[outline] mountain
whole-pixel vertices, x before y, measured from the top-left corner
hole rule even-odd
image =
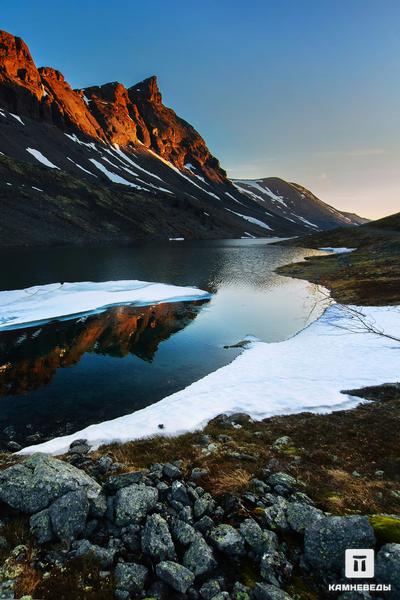
[[[299,185],[273,178],[253,181],[231,181],[198,132],[163,103],[156,77],[151,77],[128,88],[117,82],[74,90],[59,71],[49,67],[37,68],[24,40],[0,30],[0,204],[1,210],[0,245],[92,244],[102,242],[126,243],[139,239],[256,237],[267,236],[292,236],[342,225],[359,224],[360,218],[342,213],[325,204]]]

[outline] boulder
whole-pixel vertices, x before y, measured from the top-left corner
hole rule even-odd
[[[30,517],[30,532],[35,538],[38,544],[43,544],[48,542],[52,540],[54,536],[51,524],[50,514],[48,509],[44,509]]]
[[[384,592],[384,597],[388,599],[393,600],[400,598],[400,544],[392,543],[384,545],[377,554],[375,568],[375,578],[378,583],[391,585],[391,592]]]
[[[112,567],[115,557],[117,552],[115,548],[105,548],[91,543],[85,539],[73,543],[72,547],[75,552],[75,557],[88,557],[92,558],[99,563],[100,567],[104,569],[108,569]]]
[[[101,495],[101,488],[97,482],[83,471],[70,464],[46,455],[34,454],[22,463],[10,467],[0,473],[0,500],[16,509],[29,514],[37,513],[50,505],[53,501],[70,492],[80,490],[84,492],[90,504],[94,505]]]
[[[361,516],[350,516],[342,517],[334,516],[332,517],[325,517],[318,519],[305,530],[304,551],[305,558],[309,565],[311,566],[322,574],[340,574],[344,568],[345,550],[353,548],[373,548],[375,544],[375,539],[373,530],[367,517]]]
[[[182,471],[175,465],[171,463],[166,463],[163,468],[162,474],[168,479],[172,480],[181,479],[182,477]]]
[[[313,524],[316,520],[321,519],[324,515],[322,511],[310,505],[297,502],[290,502],[287,506],[286,515],[288,523],[291,529],[297,533],[303,534],[306,529]]]
[[[172,482],[171,493],[171,498],[175,501],[179,502],[187,507],[191,504],[186,487],[182,482],[176,480]]]
[[[166,520],[158,514],[154,514],[147,517],[146,523],[142,531],[141,544],[143,553],[149,556],[155,561],[172,560],[176,559],[175,548]]]
[[[158,499],[158,491],[154,488],[145,486],[138,484],[133,484],[119,490],[116,495],[114,504],[115,512],[115,521],[117,525],[122,526],[127,525],[131,523],[138,522],[145,518],[148,512],[154,508]]]
[[[271,474],[266,482],[273,488],[278,487],[278,486],[284,488],[289,491],[294,491],[298,485],[298,483],[296,479],[290,475],[282,472]]]
[[[254,519],[247,519],[240,524],[240,533],[255,554],[259,556],[266,552],[272,552],[276,551],[278,544],[278,540],[276,535],[273,531],[263,530]]]
[[[118,590],[122,590],[134,595],[141,594],[143,591],[148,573],[148,569],[143,565],[135,563],[120,563],[116,566],[115,573],[115,585]]]
[[[138,470],[138,472],[133,472],[125,473],[109,477],[104,484],[103,487],[104,492],[108,495],[114,494],[121,489],[129,486],[135,484],[142,483],[146,474]]]
[[[210,531],[210,538],[211,542],[219,551],[231,556],[239,556],[245,554],[245,546],[244,539],[236,529],[230,525],[226,524],[222,524]]]
[[[177,518],[172,520],[170,527],[171,533],[174,539],[181,544],[185,546],[193,542],[197,535],[196,530],[189,524]]]
[[[254,588],[253,592],[255,600],[292,600],[291,596],[276,586],[263,583],[257,583]]]
[[[52,528],[56,536],[63,541],[71,541],[84,531],[89,510],[89,503],[84,490],[77,490],[66,494],[53,502],[49,508],[49,514]]]
[[[217,566],[212,550],[201,535],[198,533],[196,538],[190,545],[184,554],[183,561],[184,566],[191,570],[196,577],[208,574]]]
[[[188,589],[194,582],[194,574],[184,566],[172,561],[164,561],[157,564],[156,569],[156,573],[159,578],[170,586],[176,591],[185,594]]]

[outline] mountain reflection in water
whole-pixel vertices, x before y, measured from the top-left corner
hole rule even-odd
[[[131,354],[147,362],[152,362],[161,342],[184,328],[195,319],[201,307],[206,301],[186,302],[168,303],[142,307],[115,307],[103,313],[73,320],[53,322],[43,326],[2,332],[0,336],[0,396],[14,395],[37,389],[51,382],[59,368],[66,368],[77,364],[87,352],[114,357],[124,357]]]

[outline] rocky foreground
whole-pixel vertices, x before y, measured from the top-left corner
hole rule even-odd
[[[305,485],[290,474],[279,470],[279,461],[272,459],[249,478],[240,493],[212,494],[201,485],[207,479],[207,470],[199,467],[190,468],[186,460],[153,464],[147,469],[122,472],[124,466],[107,454],[92,454],[85,440],[75,440],[63,460],[38,454],[4,469],[0,474],[1,524],[0,547],[3,560],[0,572],[0,598],[115,598],[122,600],[133,598],[161,599],[178,598],[213,600],[311,600],[317,598],[382,598],[395,599],[400,597],[400,543],[383,543],[377,532],[385,517],[353,515],[333,516],[319,509],[305,492]],[[373,548],[377,551],[375,583],[377,587],[391,585],[391,591],[371,596],[367,593],[329,591],[329,584],[350,583],[343,577],[344,553],[347,548]],[[210,455],[221,445],[233,439],[227,432],[214,437],[203,435],[201,454]],[[243,415],[219,417],[219,423],[227,431],[240,430],[246,419]],[[280,437],[272,445],[279,451],[288,447],[289,437]],[[236,455],[238,461],[252,461],[251,455]]]

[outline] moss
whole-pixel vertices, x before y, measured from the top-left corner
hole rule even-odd
[[[257,516],[263,516],[265,512],[265,509],[261,507],[257,507],[252,510],[253,514]]]
[[[381,544],[390,543],[400,543],[400,518],[398,518],[386,515],[374,515],[370,517],[370,523],[374,530],[376,537]]]
[[[254,562],[249,560],[246,560],[242,562],[240,573],[240,578],[242,583],[249,588],[253,588],[260,579],[259,569],[258,571]]]
[[[280,449],[279,452],[288,456],[300,456],[301,454],[301,450],[298,448],[294,446],[287,446]]]
[[[301,577],[297,576],[294,576],[291,581],[290,585],[287,589],[288,594],[295,600],[318,600],[318,595],[314,585],[312,582],[306,581]]]

